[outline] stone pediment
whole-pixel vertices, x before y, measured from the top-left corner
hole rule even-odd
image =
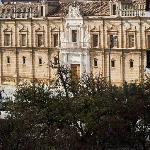
[[[55,26],[50,29],[53,31],[59,31],[59,27],[57,26]]]
[[[97,31],[98,31],[97,27],[95,25],[90,31],[92,32]]]
[[[4,28],[3,32],[11,32],[12,31],[10,27],[8,25]]]
[[[146,31],[150,32],[150,27],[149,27],[145,29]]]
[[[136,27],[133,28],[133,26],[131,26],[125,30],[128,32],[135,32],[136,31]]]
[[[11,32],[11,30],[7,28],[2,31],[6,32]]]
[[[20,25],[19,29],[20,27],[19,32],[27,32],[27,31],[26,27],[22,24],[20,24]]]
[[[35,31],[36,32],[44,32],[44,26],[39,25],[41,24],[35,24],[37,25]]]

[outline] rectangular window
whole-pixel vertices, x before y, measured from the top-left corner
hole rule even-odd
[[[42,65],[42,58],[39,58],[39,65]]]
[[[72,30],[72,42],[77,42],[77,30]]]
[[[147,53],[147,66],[145,67],[150,68],[150,50],[148,50]]]
[[[98,47],[98,35],[97,34],[93,34],[92,41],[93,45],[91,46],[95,47]]]
[[[21,34],[21,46],[26,46],[26,34]]]
[[[148,11],[150,10],[150,1],[148,0],[146,0],[146,5],[145,10]]]
[[[147,48],[149,48],[150,50],[150,35],[148,35],[147,38]]]
[[[58,34],[53,34],[54,43],[54,47],[57,47],[58,45]]]
[[[108,41],[108,47],[114,48],[112,47],[118,47],[118,36],[113,34],[111,34],[110,36],[109,34]]]
[[[94,60],[94,67],[98,67],[98,61],[95,57]]]
[[[117,35],[113,35],[113,41],[112,39],[113,43],[113,47],[118,47],[118,36]]]
[[[115,61],[113,59],[111,62],[111,67],[115,67]]]
[[[10,34],[5,34],[4,37],[4,46],[10,46]]]
[[[116,5],[114,4],[112,8],[113,8],[112,12],[113,10],[113,15],[116,15]]]
[[[10,58],[11,57],[7,56],[7,64],[10,64]]]
[[[133,68],[133,60],[130,60],[130,68]]]
[[[37,34],[37,46],[40,47],[43,45],[43,35],[41,34]]]
[[[43,6],[41,6],[41,16],[43,16]]]
[[[26,58],[27,57],[23,56],[23,64],[27,63],[26,62]]]
[[[133,48],[135,46],[134,35],[128,35],[128,48]]]
[[[57,65],[59,60],[58,59],[57,57],[54,57],[54,65]]]

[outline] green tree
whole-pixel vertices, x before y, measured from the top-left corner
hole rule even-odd
[[[112,85],[110,86],[103,77],[93,77],[93,75],[84,75],[80,80],[73,78],[70,70],[62,66],[58,68],[58,82],[55,83],[61,86],[61,88],[53,89],[53,88],[40,83],[30,84],[24,84],[19,87],[16,92],[14,101],[8,101],[6,104],[6,108],[10,114],[2,125],[0,131],[1,147],[6,150],[42,150],[62,150],[60,149],[69,150],[106,150],[109,148],[115,148],[126,147],[143,150],[146,150],[146,140],[149,134],[150,104],[150,82],[148,81],[142,84],[129,84],[125,83],[123,86],[119,87]],[[3,134],[5,130],[7,134]]]

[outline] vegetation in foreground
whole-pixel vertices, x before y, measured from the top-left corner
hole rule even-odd
[[[147,150],[148,144],[147,140],[149,136],[150,122],[150,81],[148,80],[141,84],[125,84],[121,87],[111,86],[101,77],[94,78],[92,75],[90,76],[85,75],[81,80],[75,79],[67,69],[62,67],[58,69],[58,74],[60,82],[64,90],[55,89],[55,93],[53,93],[52,87],[45,86],[44,84],[37,83],[32,85],[26,84],[20,86],[15,94],[15,101],[8,101],[4,103],[6,109],[11,114],[5,119],[0,121],[0,149],[3,150],[100,150],[115,149],[123,147],[128,147],[128,149],[143,150]]]

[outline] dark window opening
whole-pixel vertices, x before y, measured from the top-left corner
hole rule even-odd
[[[10,64],[10,57],[8,55],[7,59],[7,63]]]
[[[146,5],[145,10],[148,11],[150,10],[150,1],[148,0],[146,0]]]
[[[38,34],[37,37],[37,41],[38,47],[42,46],[43,44],[43,35],[42,34]]]
[[[149,47],[146,47],[150,49],[150,35],[148,35],[147,38],[147,46]]]
[[[98,65],[98,61],[95,57],[94,62],[94,67],[97,67]]]
[[[56,57],[54,57],[54,65],[57,65],[58,63],[58,58]]]
[[[42,65],[42,58],[39,58],[39,65]]]
[[[116,5],[114,3],[113,8],[113,15],[116,15]]]
[[[128,48],[130,48],[134,47],[135,44],[134,39],[134,35],[128,35]]]
[[[98,45],[98,35],[97,34],[93,34],[93,40],[92,38],[93,47],[97,47]]]
[[[43,6],[41,6],[41,16],[43,16]]]
[[[23,56],[23,64],[27,63],[26,62],[26,58],[27,57]]]
[[[150,50],[148,50],[147,53],[147,68],[150,68]]]
[[[72,30],[72,42],[77,42],[77,30]]]
[[[130,60],[130,68],[133,68],[133,60]]]
[[[118,47],[118,36],[116,35],[111,34],[110,36],[109,34],[108,41],[108,45],[110,48],[117,47]]]
[[[111,67],[115,67],[115,61],[113,59],[111,62]]]
[[[10,46],[10,34],[5,34],[4,37],[4,45],[6,46]]]
[[[26,46],[26,34],[21,34],[21,46]]]
[[[53,36],[54,40],[54,47],[57,47],[58,45],[58,34],[54,34]]]

